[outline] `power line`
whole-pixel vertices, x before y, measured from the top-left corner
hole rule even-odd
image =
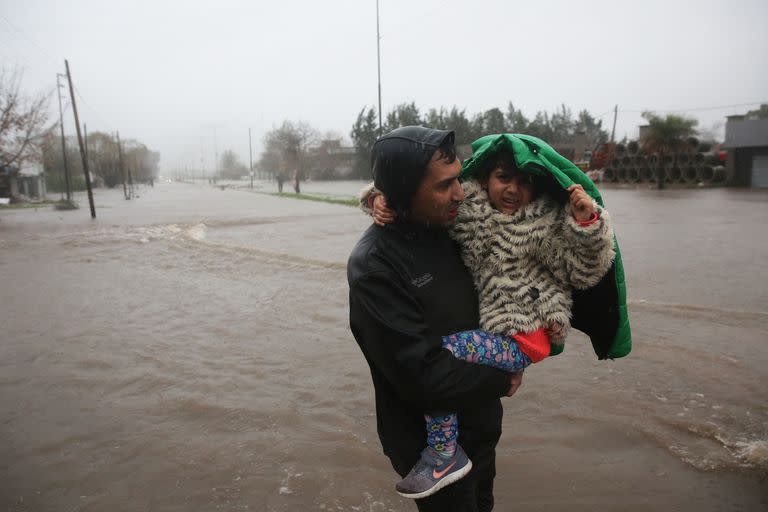
[[[17,34],[21,36],[34,46],[42,55],[53,63],[58,67],[61,64],[58,64],[57,59],[53,58],[50,54],[22,30],[0,13],[0,18]],[[75,92],[84,104],[108,130],[112,127],[112,123],[106,122],[104,117],[84,99],[77,88],[75,88]],[[8,33],[18,41],[20,39],[12,34]]]
[[[0,13],[0,18],[15,32],[23,37],[35,47],[42,55],[48,59],[53,63],[56,63],[56,59],[55,59],[44,49],[38,44],[29,36],[21,29],[19,28],[4,16]]]
[[[108,122],[99,114],[97,110],[90,105],[82,96],[76,87],[74,90],[77,96],[88,108],[102,123],[107,128],[111,128],[112,124]]]
[[[16,35],[9,32],[7,34],[13,38],[16,42],[20,42],[19,36],[23,37],[27,41],[33,45],[40,53],[44,57],[49,60],[57,67],[61,65],[43,48],[22,30],[0,13],[0,18],[5,22]],[[75,92],[84,104],[107,129],[112,128],[112,123],[106,122],[103,116],[84,99],[79,90],[75,89]]]
[[[4,41],[0,40],[0,47],[7,51],[9,57],[21,62],[24,69],[28,68],[32,68],[37,67],[32,65],[28,59],[24,58],[19,55],[18,50],[14,45],[19,44],[19,43],[23,44],[23,42],[19,40],[17,41],[12,40]]]
[[[657,110],[663,112],[685,112],[704,111],[723,110],[731,108],[754,106],[768,103],[768,101],[763,101],[735,104],[718,106],[700,107],[696,107],[684,109],[620,109],[619,112],[640,112],[653,111]]]

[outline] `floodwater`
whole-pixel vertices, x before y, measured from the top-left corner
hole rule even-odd
[[[139,199],[124,201],[121,190],[96,190],[97,221],[90,220],[84,196],[79,211],[59,212],[50,209],[0,210],[0,510],[7,511],[240,511],[402,511],[416,508],[393,492],[395,477],[377,442],[369,371],[348,329],[345,259],[369,220],[354,208],[193,184],[165,183],[139,190]],[[584,335],[572,335],[564,354],[530,368],[517,396],[505,399],[504,433],[498,447],[497,510],[593,511],[758,511],[768,505],[768,193],[725,189],[668,191],[609,189],[602,193],[615,221],[625,263],[635,348],[629,358],[597,362]],[[360,183],[304,184],[303,190],[353,195]]]

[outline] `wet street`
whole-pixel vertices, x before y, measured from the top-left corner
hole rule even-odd
[[[80,210],[61,212],[48,208],[0,211],[0,511],[188,511],[192,510],[319,511],[408,511],[416,508],[393,491],[396,475],[381,452],[376,433],[370,373],[348,327],[346,258],[370,220],[355,208],[212,187],[207,184],[164,183],[141,188],[137,200],[124,201],[121,190],[96,190],[97,220],[90,220],[86,199],[79,195]],[[574,332],[564,354],[530,368],[519,394],[505,400],[504,432],[498,448],[497,510],[593,511],[760,511],[768,507],[768,192],[728,189],[654,191],[613,188],[602,191],[613,218],[625,265],[634,347],[630,357],[614,361],[597,361],[586,337]],[[302,191],[353,197],[361,183],[304,183]],[[257,192],[275,187],[259,182]]]

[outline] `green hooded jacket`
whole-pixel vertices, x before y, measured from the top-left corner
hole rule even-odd
[[[626,287],[622,262],[618,244],[614,235],[615,261],[605,277],[594,288],[573,291],[572,325],[589,336],[595,352],[600,359],[625,357],[631,350],[631,333],[626,302]],[[460,180],[464,181],[473,178],[485,159],[504,149],[514,155],[517,166],[521,171],[541,176],[550,176],[557,185],[563,189],[578,183],[599,205],[605,207],[602,198],[595,184],[577,167],[542,140],[532,136],[521,134],[500,134],[481,137],[472,143],[473,156],[463,162]],[[553,355],[560,352],[560,348],[553,351]]]

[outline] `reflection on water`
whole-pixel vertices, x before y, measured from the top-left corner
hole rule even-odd
[[[97,221],[91,222],[86,211],[0,211],[1,339],[0,362],[0,508],[7,510],[413,510],[413,505],[392,492],[395,477],[377,443],[369,372],[348,330],[345,260],[368,220],[351,208],[197,185],[166,184],[141,191],[139,200],[125,202],[118,191],[97,191]],[[565,354],[529,369],[520,394],[506,401],[505,432],[499,447],[497,489],[498,509],[602,510],[758,510],[767,500],[764,482],[768,469],[768,354],[763,343],[768,332],[768,240],[759,235],[768,219],[768,195],[743,191],[715,190],[668,192],[608,190],[603,194],[616,222],[627,273],[635,349],[628,359],[598,363],[583,335],[572,336]],[[340,184],[343,194],[354,195],[359,183]]]

